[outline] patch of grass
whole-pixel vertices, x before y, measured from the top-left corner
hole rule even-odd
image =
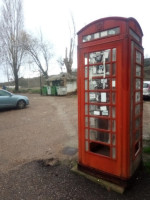
[[[17,91],[13,90],[11,92],[19,94],[20,93],[24,94],[25,93],[38,94],[40,94],[40,88],[30,88],[24,89],[26,88],[20,88],[19,91],[15,92]],[[10,90],[9,89],[9,91],[10,91]]]
[[[144,162],[144,166],[146,170],[150,173],[150,160],[148,160]]]
[[[148,147],[143,147],[143,152],[149,154],[150,154],[150,146],[146,146]]]
[[[31,93],[36,94],[40,94],[40,88],[38,89],[29,89],[28,92]]]

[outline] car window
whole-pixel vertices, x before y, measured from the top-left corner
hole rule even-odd
[[[145,83],[143,84],[143,88],[148,88],[149,84]]]
[[[10,94],[2,90],[0,90],[0,96],[10,96]]]

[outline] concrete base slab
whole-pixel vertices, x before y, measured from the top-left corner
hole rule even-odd
[[[101,185],[101,186],[106,188],[108,191],[112,190],[118,193],[123,194],[125,190],[125,188],[121,186],[115,184],[102,179],[97,178],[81,171],[78,169],[77,165],[76,165],[70,170],[72,171],[79,175],[80,175],[96,183]]]

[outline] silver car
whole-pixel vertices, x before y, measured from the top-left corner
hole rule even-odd
[[[146,98],[150,98],[150,81],[144,81],[143,84],[143,97]]]
[[[24,108],[28,105],[29,105],[29,101],[28,97],[20,95],[14,94],[2,89],[0,89],[0,109],[5,108],[15,108],[15,107],[19,109],[23,109]]]

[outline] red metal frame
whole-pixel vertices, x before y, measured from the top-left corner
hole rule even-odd
[[[95,21],[80,30],[78,34],[78,129],[79,151],[79,165],[82,166],[93,169],[124,179],[129,179],[138,167],[141,160],[142,154],[142,100],[143,64],[142,31],[137,21],[133,18],[110,17]],[[112,53],[113,49],[116,49],[116,60],[112,60]],[[113,64],[116,64],[116,73],[112,75]],[[140,112],[135,116],[135,106],[137,110],[140,104]],[[113,98],[114,92],[116,95],[116,101],[113,105]],[[136,136],[136,130],[141,130],[140,134]],[[109,57],[104,62],[104,54]],[[141,63],[137,63],[136,60],[141,58]],[[116,138],[114,145],[113,138],[115,134]],[[85,64],[85,55],[89,56],[88,57]],[[103,63],[100,59],[101,55],[103,58]],[[87,102],[84,101],[87,94]],[[140,116],[140,121],[136,120]],[[107,92],[109,93],[109,100],[108,97]],[[115,113],[115,117],[111,116]],[[95,87],[92,85],[97,84]],[[141,72],[137,71],[141,69]],[[85,76],[85,70],[87,74]],[[101,73],[100,75],[95,73]],[[85,120],[87,120],[86,125]]]

